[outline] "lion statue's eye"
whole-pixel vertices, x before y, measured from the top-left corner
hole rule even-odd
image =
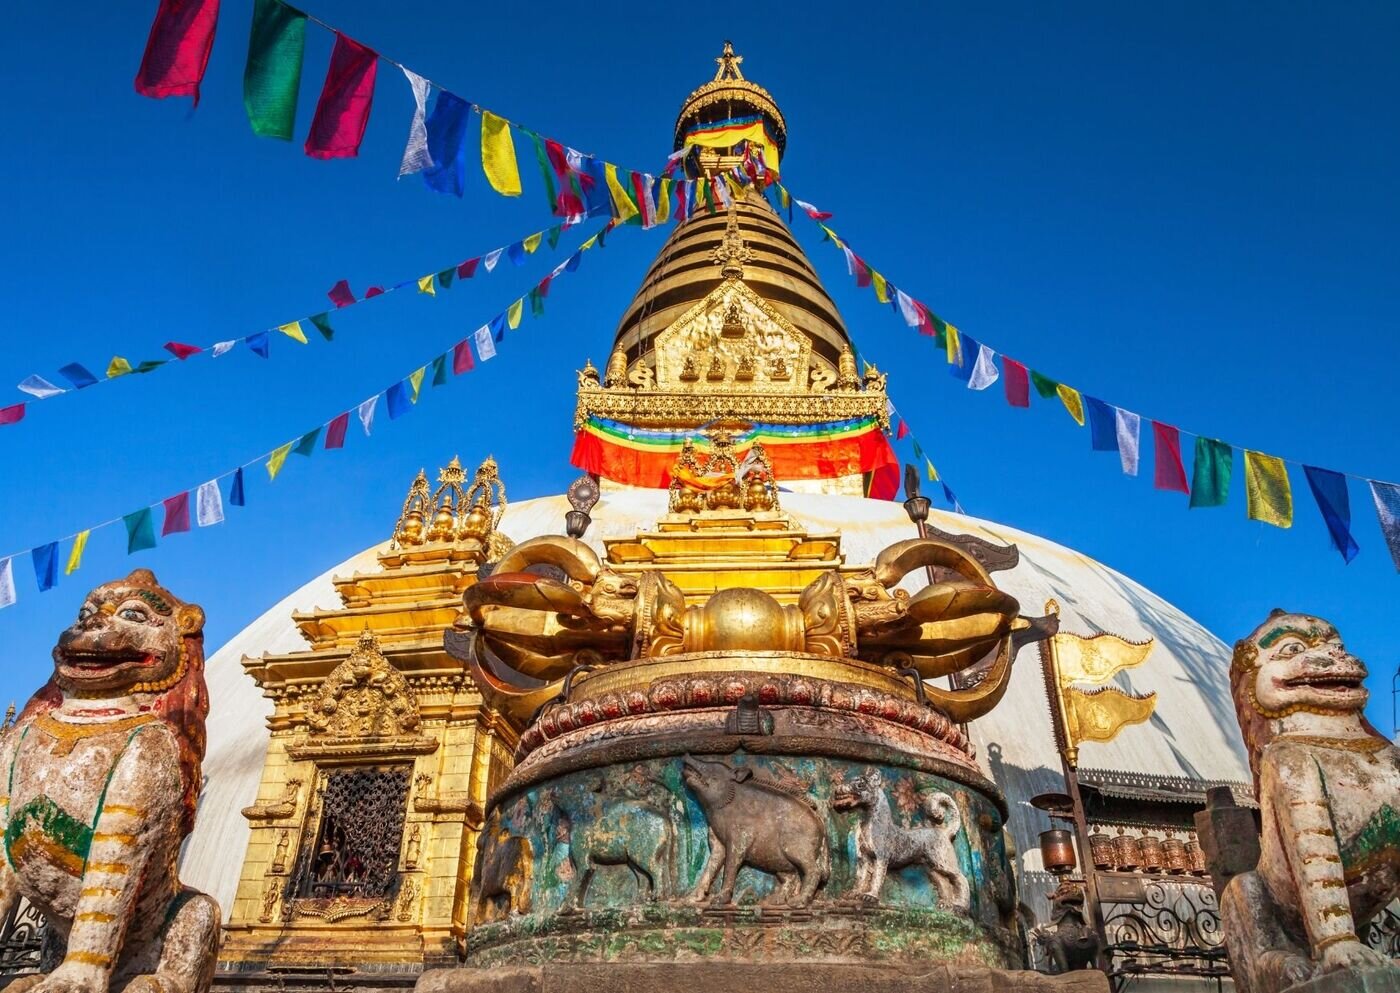
[[[122,609],[117,615],[126,620],[136,622],[143,622],[147,619],[144,611],[134,607]]]
[[[1305,647],[1299,642],[1289,642],[1280,649],[1279,656],[1288,657],[1299,654]]]

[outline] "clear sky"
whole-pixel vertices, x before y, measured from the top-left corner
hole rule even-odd
[[[1394,377],[1400,358],[1399,194],[1400,7],[1393,4],[1039,4],[565,5],[342,1],[308,5],[356,38],[506,117],[633,169],[654,169],[667,152],[679,102],[710,75],[723,38],[733,38],[749,76],[772,90],[790,123],[784,176],[794,193],[835,213],[834,227],[893,281],[977,338],[1095,396],[1239,446],[1400,482]],[[526,193],[516,201],[495,196],[475,169],[461,201],[395,178],[413,102],[401,74],[384,63],[361,157],[326,164],[300,152],[331,46],[328,34],[310,29],[296,142],[254,138],[240,100],[251,0],[226,0],[201,104],[142,99],[131,88],[155,3],[18,4],[8,16],[0,64],[4,238],[0,389],[75,360],[101,370],[112,355],[156,359],[168,339],[207,344],[320,311],[333,282],[396,283],[476,255],[550,224],[527,148],[521,148]],[[120,526],[95,534],[81,572],[38,594],[27,555],[15,561],[20,603],[0,612],[0,701],[23,698],[45,678],[50,647],[92,585],[145,565],[176,593],[205,605],[210,651],[304,581],[387,536],[415,471],[495,453],[513,499],[559,492],[578,474],[568,465],[575,368],[605,360],[615,324],[665,233],[624,229],[549,295],[546,317],[511,336],[491,364],[426,395],[409,417],[351,436],[346,450],[293,459],[275,483],[249,472],[249,504],[220,526],[173,537],[128,559]],[[968,392],[927,342],[850,284],[839,256],[799,214],[794,226],[865,353],[889,371],[892,396],[970,513],[1047,536],[1117,567],[1233,642],[1278,605],[1331,617],[1373,672],[1373,719],[1389,731],[1399,582],[1363,487],[1351,492],[1360,557],[1348,567],[1331,548],[1300,472],[1293,471],[1297,524],[1288,532],[1246,520],[1240,467],[1228,508],[1187,511],[1185,499],[1124,476],[1054,402],[1012,411],[998,388]],[[0,556],[159,501],[297,436],[414,369],[490,318],[563,256],[542,255],[431,298],[400,293],[339,315],[334,344],[276,342],[269,361],[244,351],[38,403],[22,425],[0,428]]]

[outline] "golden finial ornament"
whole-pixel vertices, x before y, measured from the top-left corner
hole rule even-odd
[[[722,54],[714,60],[718,67],[714,81],[732,80],[743,81],[744,77],[740,66],[744,60],[743,56],[736,55],[731,40],[724,40]]]
[[[424,469],[420,469],[412,483],[393,533],[392,542],[395,546],[420,545],[425,539],[425,520],[432,503],[432,495]]]
[[[728,216],[725,233],[720,243],[713,251],[711,257],[714,263],[721,266],[721,272],[724,278],[732,280],[742,278],[744,271],[743,266],[751,260],[753,256],[742,236],[738,223],[737,200],[733,200],[727,209]]]
[[[587,359],[584,368],[578,372],[578,384],[579,388],[586,388],[595,389],[600,386],[599,373],[592,363],[591,359]]]
[[[844,390],[857,390],[860,385],[854,353],[847,347],[842,349],[838,362],[837,388]]]
[[[604,385],[612,389],[625,387],[627,379],[627,361],[625,352],[620,348],[613,351],[607,364],[604,380]]]

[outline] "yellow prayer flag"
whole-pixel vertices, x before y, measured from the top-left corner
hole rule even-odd
[[[288,455],[296,442],[289,442],[274,451],[271,455],[266,465],[270,480],[274,480],[282,468]]]
[[[818,225],[830,240],[839,248],[845,248],[844,243],[831,228],[819,222]]]
[[[543,236],[542,232],[537,232],[523,239],[523,245],[524,251],[528,254],[533,254],[541,244]]]
[[[583,251],[591,249],[597,242],[597,235],[593,235],[580,245],[579,251]]]
[[[611,163],[605,163],[605,178],[612,201],[615,219],[620,223],[626,221],[640,212],[617,176],[616,166]]]
[[[412,390],[412,402],[416,403],[419,398],[422,383],[425,377],[426,370],[426,366],[417,369],[408,377]]]
[[[1082,690],[1071,688],[1063,691],[1066,723],[1070,747],[1077,752],[1078,745],[1087,741],[1105,743],[1113,740],[1122,728],[1147,721],[1155,710],[1156,693],[1152,692],[1140,697],[1128,694],[1114,687],[1104,687],[1097,690]]]
[[[309,343],[299,321],[295,321],[278,327],[277,330],[302,344]]]
[[[671,179],[663,178],[658,181],[657,188],[657,207],[654,219],[657,224],[667,221],[670,215]]]
[[[735,200],[742,199],[745,193],[743,185],[738,182],[731,174],[726,172],[723,177],[728,188]]]
[[[512,303],[509,307],[507,313],[507,321],[509,329],[513,330],[518,329],[521,323],[523,312],[523,297]]]
[[[878,302],[883,303],[890,303],[890,298],[888,292],[887,280],[879,273],[871,270],[871,277],[872,283]]]
[[[522,191],[513,142],[508,121],[482,109],[481,145],[483,169],[491,185],[498,193],[508,196],[519,196]]]
[[[1121,671],[1139,666],[1146,660],[1154,644],[1152,638],[1140,643],[1132,642],[1110,633],[1083,636],[1060,630],[1053,638],[1057,676],[1062,687],[1077,683],[1103,684]]]
[[[431,274],[420,277],[417,281],[418,292],[421,294],[426,294],[431,296],[435,296],[434,275]]]
[[[118,356],[114,356],[111,361],[106,371],[107,378],[113,378],[130,373],[132,370],[130,363],[125,358]]]
[[[945,342],[947,361],[950,365],[956,365],[961,363],[962,353],[960,334],[957,328],[950,324],[946,324]]]
[[[932,482],[939,480],[939,476],[935,467],[931,460],[926,458],[926,468],[928,480]]]
[[[1081,395],[1077,390],[1064,384],[1057,384],[1056,391],[1064,406],[1070,415],[1082,428],[1086,423],[1084,408]]]
[[[1293,517],[1291,489],[1285,464],[1282,459],[1262,453],[1246,450],[1244,456],[1247,498],[1247,513],[1249,518],[1265,522],[1281,528],[1291,528]]]
[[[65,575],[70,575],[80,567],[81,561],[90,532],[90,530],[84,530],[76,535],[65,569]]]

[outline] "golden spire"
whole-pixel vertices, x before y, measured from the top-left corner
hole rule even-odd
[[[713,81],[732,80],[744,81],[744,77],[739,67],[744,60],[742,56],[736,55],[731,41],[726,39],[723,44],[722,54],[715,59],[718,68]]]
[[[425,518],[432,503],[430,487],[424,470],[420,469],[411,485],[392,536],[392,544],[397,546],[422,544],[425,539]]]
[[[732,201],[727,210],[727,218],[725,234],[711,254],[714,263],[720,265],[722,275],[729,280],[742,278],[744,274],[743,266],[752,259],[752,252],[747,246],[740,231],[736,206]]]

